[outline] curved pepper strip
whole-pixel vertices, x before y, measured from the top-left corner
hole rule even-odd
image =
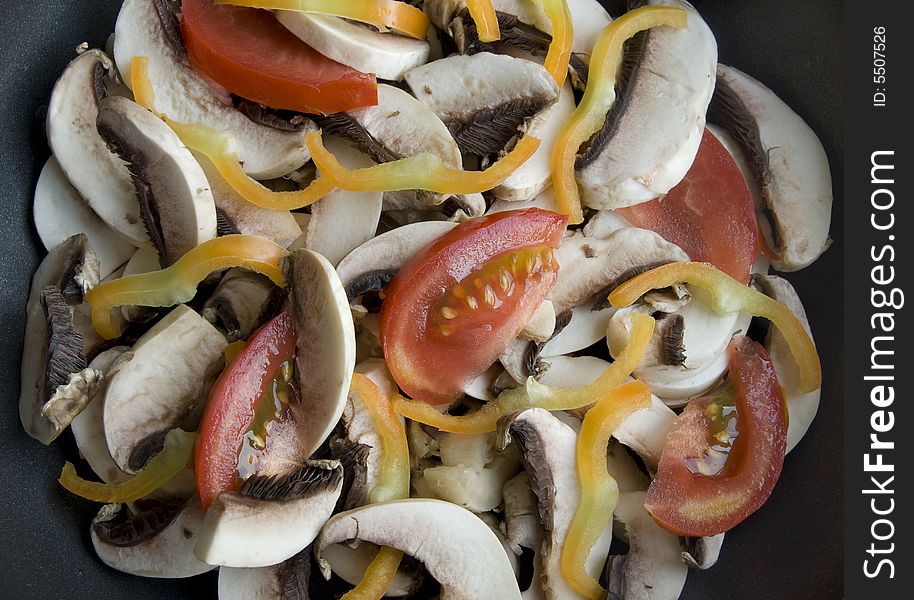
[[[104,503],[121,503],[137,500],[151,493],[185,469],[192,458],[195,435],[176,428],[166,434],[163,450],[149,460],[145,467],[130,479],[121,483],[110,484],[88,481],[78,476],[72,463],[66,461],[58,482],[70,492],[88,500]]]
[[[282,10],[320,14],[348,19],[372,25],[384,32],[389,28],[416,39],[426,40],[430,20],[425,13],[412,5],[396,0],[361,0],[356,2],[341,0],[214,0],[215,5],[231,5],[274,10]]]
[[[321,132],[311,132],[306,139],[312,159],[323,176],[333,185],[344,190],[356,192],[384,192],[417,189],[442,194],[468,194],[485,192],[499,185],[534,154],[541,141],[528,135],[521,138],[513,150],[484,171],[466,171],[446,166],[438,157],[429,153],[423,153],[402,159],[365,168],[350,170],[340,165],[335,156],[323,146]]]
[[[100,336],[105,339],[116,339],[121,333],[118,323],[112,318],[111,309],[124,305],[158,307],[168,307],[190,301],[196,294],[198,284],[212,272],[233,267],[240,267],[265,275],[277,285],[283,286],[283,279],[280,262],[288,253],[285,249],[267,238],[243,235],[229,235],[207,241],[191,250],[166,269],[124,277],[100,284],[86,293],[86,301],[91,305],[93,323]]]
[[[236,154],[231,149],[232,139],[230,135],[218,132],[200,124],[180,124],[154,110],[154,92],[148,76],[148,57],[136,56],[131,59],[131,85],[133,89],[135,101],[163,119],[189,149],[206,157],[230,187],[248,202],[262,208],[277,210],[295,210],[309,206],[333,191],[334,186],[323,178],[316,178],[306,189],[289,192],[274,192],[246,174],[242,168]]]
[[[784,305],[756,290],[739,282],[708,263],[689,262],[667,264],[637,276],[620,285],[607,298],[616,309],[629,306],[650,290],[664,288],[677,283],[685,283],[700,287],[711,294],[713,310],[720,313],[741,312],[770,320],[782,333],[799,368],[800,382],[800,392],[809,393],[821,387],[821,365],[815,345],[798,318]]]
[[[356,395],[370,413],[380,438],[381,449],[379,483],[369,492],[369,503],[377,503],[409,497],[409,482],[410,474],[408,445],[404,426],[388,401],[376,384],[363,374],[354,372],[349,393]],[[348,600],[381,600],[397,572],[403,555],[401,551],[392,548],[382,547],[366,570],[362,579],[358,585],[341,598]]]
[[[553,77],[561,90],[568,75],[568,67],[573,47],[573,31],[572,18],[566,0],[539,0],[544,10],[551,23],[552,29],[552,39],[545,59],[544,66]]]
[[[524,386],[504,391],[494,400],[482,406],[479,410],[461,417],[440,413],[435,407],[424,402],[399,397],[394,399],[394,410],[405,417],[447,432],[469,434],[475,434],[495,431],[500,417],[528,408],[542,408],[550,411],[579,409],[613,394],[615,389],[631,374],[640,362],[647,348],[654,329],[654,319],[644,314],[633,314],[632,319],[632,329],[628,344],[597,380],[587,385],[570,388],[557,388],[543,385],[530,376]]]
[[[649,387],[641,381],[634,381],[617,387],[590,409],[583,420],[576,447],[577,467],[581,490],[580,500],[569,528],[561,555],[561,568],[563,576],[573,590],[583,597],[592,600],[599,600],[606,597],[606,590],[601,587],[598,581],[585,572],[584,566],[592,548],[611,520],[613,511],[618,500],[619,492],[616,480],[608,473],[607,448],[611,435],[631,413],[651,406],[651,393]]]
[[[485,42],[493,42],[500,39],[500,30],[496,12],[490,0],[466,0],[466,5],[476,27],[480,41]]]
[[[687,26],[687,13],[680,8],[660,6],[647,6],[630,11],[607,26],[598,39],[591,57],[586,90],[581,101],[562,131],[552,151],[551,164],[558,212],[569,215],[569,224],[580,224],[584,219],[575,174],[574,165],[579,148],[604,126],[606,117],[616,98],[615,87],[621,62],[624,42],[639,32],[657,26],[667,26],[681,28]]]

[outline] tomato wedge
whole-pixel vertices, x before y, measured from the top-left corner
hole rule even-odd
[[[450,231],[407,262],[386,289],[381,315],[381,342],[388,365],[397,384],[412,398],[434,404],[450,403],[459,396],[465,386],[488,368],[521,330],[555,284],[558,268],[551,251],[561,243],[568,217],[538,208],[497,213],[469,220]]]
[[[212,0],[184,0],[182,7],[182,33],[191,65],[236,95],[274,108],[324,114],[377,105],[377,86],[375,76],[362,73],[327,58],[306,44],[280,24],[270,12],[251,8],[224,5],[214,6]]]
[[[654,231],[684,250],[693,261],[711,263],[742,283],[748,283],[750,266],[755,262],[759,249],[759,232],[752,195],[734,159],[712,133],[706,129],[693,165],[682,181],[664,196],[649,202],[617,210],[617,212],[634,226]]]
[[[275,406],[277,378],[286,362],[294,355],[296,339],[292,322],[287,313],[282,313],[253,333],[245,347],[234,357],[213,386],[198,429],[198,436],[194,457],[197,488],[203,508],[207,508],[221,492],[236,488],[241,478],[241,472],[252,470],[250,466],[239,462],[253,461],[274,449],[284,454],[292,453],[296,446],[295,427],[288,407]]]
[[[648,490],[644,506],[661,526],[681,536],[711,536],[731,529],[761,507],[771,494],[783,467],[787,436],[787,414],[785,400],[772,363],[762,345],[744,337],[733,339],[729,347],[729,374],[727,382],[710,395],[691,401],[675,421],[666,441],[656,476]]]

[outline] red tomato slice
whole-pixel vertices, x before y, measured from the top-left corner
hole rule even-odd
[[[749,270],[758,253],[759,245],[758,225],[752,195],[734,159],[712,133],[706,129],[693,165],[682,181],[664,196],[649,202],[617,210],[619,214],[634,226],[654,231],[681,248],[693,261],[709,262],[744,284],[749,281]]]
[[[735,338],[729,346],[729,382],[712,395],[691,401],[675,421],[666,441],[656,476],[648,490],[644,506],[661,526],[681,536],[711,536],[729,530],[758,509],[769,497],[781,472],[787,441],[787,412],[783,393],[777,379],[773,364],[762,346],[748,338]],[[712,448],[721,443],[711,437],[724,429],[720,408],[735,404],[737,433],[722,468],[713,474],[704,474]]]
[[[559,247],[568,218],[539,208],[498,213],[470,220],[450,231],[407,262],[386,289],[381,315],[381,342],[389,368],[398,385],[412,397],[434,404],[450,403],[459,396],[465,386],[488,368],[522,329],[555,284],[558,266],[552,256],[552,248]]]
[[[362,73],[327,58],[303,42],[279,23],[269,11],[226,5],[213,6],[212,0],[184,0],[182,7],[182,33],[189,58],[192,65],[231,92],[244,98],[275,108],[322,114],[344,111],[377,104],[377,86],[375,76]]]
[[[290,317],[284,312],[253,333],[245,347],[226,368],[213,386],[199,426],[195,455],[195,471],[198,493],[204,510],[223,491],[235,488],[239,479],[239,457],[261,404],[269,400],[272,409],[273,382],[285,362],[294,355],[296,338]],[[266,451],[272,446],[289,446],[287,438],[294,438],[295,429],[291,423],[280,422],[270,430],[270,443]]]

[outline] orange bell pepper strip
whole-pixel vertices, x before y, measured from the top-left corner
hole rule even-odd
[[[490,0],[466,0],[466,5],[470,15],[475,23],[480,41],[485,42],[493,42],[500,39],[500,31],[498,22],[496,12]]]
[[[229,235],[209,240],[189,251],[171,266],[162,270],[128,276],[102,283],[87,292],[86,301],[91,305],[93,323],[100,336],[105,339],[114,339],[121,334],[119,324],[112,318],[111,309],[124,305],[158,307],[167,307],[190,301],[196,294],[198,285],[206,276],[215,271],[233,267],[245,268],[267,276],[277,285],[284,285],[280,262],[289,252],[269,239],[257,236]]]
[[[195,435],[176,428],[166,433],[163,451],[151,458],[144,468],[131,478],[121,483],[109,484],[85,480],[78,476],[72,463],[66,461],[58,481],[65,489],[83,498],[102,503],[119,503],[137,500],[151,493],[185,469],[192,458]]]
[[[363,374],[354,372],[350,388],[350,397],[363,404],[371,415],[380,438],[380,463],[378,484],[369,492],[369,502],[376,503],[409,497],[409,486],[410,474],[408,445],[404,426],[393,410],[391,404],[374,382]],[[401,551],[383,546],[368,567],[358,585],[341,598],[345,600],[381,600],[397,572],[403,555]]]
[[[608,472],[607,447],[612,434],[628,416],[637,411],[651,406],[651,393],[649,387],[641,381],[634,381],[617,387],[589,410],[583,420],[576,447],[577,468],[581,489],[580,500],[569,528],[561,554],[560,563],[563,576],[573,590],[587,600],[599,600],[606,597],[606,590],[601,587],[598,581],[585,572],[584,566],[591,550],[610,522],[619,494],[617,482]]]
[[[545,61],[544,66],[553,77],[561,90],[567,77],[570,58],[572,53],[574,36],[573,31],[572,18],[566,0],[539,0],[551,23],[552,29],[552,38]]]
[[[632,330],[628,345],[618,355],[616,359],[597,380],[587,385],[570,388],[555,388],[540,383],[531,377],[524,386],[504,391],[494,400],[482,406],[478,411],[462,416],[457,416],[440,413],[435,407],[424,402],[399,397],[394,399],[394,410],[403,416],[418,422],[435,427],[442,431],[467,434],[475,434],[495,431],[500,417],[528,408],[541,408],[552,411],[580,409],[614,393],[615,388],[625,381],[640,362],[646,350],[654,329],[654,319],[644,314],[634,314],[632,318]]]
[[[711,296],[714,310],[721,313],[742,312],[768,319],[781,331],[799,368],[801,393],[809,393],[821,387],[821,365],[815,345],[798,318],[784,305],[756,290],[739,282],[708,263],[673,263],[658,267],[635,277],[618,286],[607,298],[616,309],[629,306],[650,290],[664,288],[677,283],[685,283],[697,286],[707,291]]]
[[[315,13],[344,18],[372,25],[384,32],[389,28],[416,39],[426,40],[429,21],[427,15],[419,9],[404,2],[393,0],[361,0],[356,2],[341,0],[215,0],[214,4],[231,5],[274,10],[282,10],[311,13]]]
[[[623,56],[623,43],[639,32],[656,26],[667,26],[681,28],[687,26],[687,13],[680,8],[661,6],[647,6],[630,11],[607,26],[598,39],[591,57],[586,90],[581,101],[562,131],[552,151],[551,164],[558,212],[569,215],[569,224],[580,224],[584,219],[576,180],[574,165],[579,148],[603,127],[606,117],[616,98],[615,87]]]
[[[406,158],[369,167],[351,170],[342,166],[331,152],[323,146],[321,132],[311,132],[306,139],[313,160],[323,177],[336,187],[353,192],[384,192],[417,189],[442,194],[468,194],[485,192],[499,185],[528,159],[532,156],[540,144],[539,140],[530,136],[522,137],[513,150],[484,171],[466,171],[446,166],[438,157],[429,153],[422,153]]]
[[[154,107],[154,91],[148,76],[148,57],[136,56],[132,58],[131,75],[131,85],[133,89],[135,101],[163,119],[189,149],[206,157],[213,165],[228,185],[247,201],[259,207],[275,210],[294,210],[307,207],[331,192],[335,188],[324,178],[317,178],[304,190],[289,192],[274,192],[250,177],[244,172],[236,155],[231,149],[232,137],[227,134],[218,132],[199,124],[183,124],[172,121],[168,117],[157,112]]]

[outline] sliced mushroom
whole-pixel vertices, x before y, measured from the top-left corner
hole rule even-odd
[[[104,400],[104,428],[109,451],[119,468],[129,473],[136,473],[150,457],[161,449],[165,434],[200,409],[202,391],[207,380],[221,369],[226,340],[213,326],[190,308],[180,304],[140,338],[133,348],[131,357],[109,380]]]
[[[186,56],[177,19],[166,0],[125,0],[118,15],[115,31],[114,57],[125,84],[131,85],[131,61],[136,55],[149,58],[148,77],[155,95],[155,109],[177,122],[203,125],[218,132],[231,134],[234,139],[232,147],[247,174],[258,179],[268,179],[285,175],[304,165],[310,159],[304,137],[316,128],[311,121],[298,117],[294,127],[275,128],[255,122],[234,107],[229,96],[216,93],[210,81],[191,67]]]
[[[648,490],[651,480],[649,476],[636,462],[627,447],[617,440],[611,439],[608,446],[607,453],[608,472],[616,480],[620,493]]]
[[[680,538],[682,549],[682,559],[689,567],[699,570],[706,570],[714,566],[718,560],[724,539],[726,533],[721,533],[714,536],[694,538]]]
[[[445,460],[448,456],[445,445],[441,452],[443,465],[424,469],[423,476],[432,495],[477,513],[481,513],[493,510],[501,504],[502,490],[505,482],[517,473],[520,467],[517,455],[512,449],[497,453],[491,461],[483,466],[463,464],[474,461],[457,459],[448,461],[458,464],[447,464]]]
[[[540,378],[540,382],[546,385],[557,387],[574,387],[587,385],[599,378],[610,364],[605,360],[591,356],[572,357],[568,356],[555,356],[548,359],[549,366],[544,375]]]
[[[73,235],[84,233],[95,251],[100,264],[99,276],[103,279],[127,262],[136,248],[111,229],[92,209],[68,180],[56,158],[52,156],[46,163],[41,172],[35,190],[33,210],[33,219],[40,239],[45,248],[49,250]]]
[[[517,444],[533,490],[537,498],[541,524],[546,532],[541,552],[543,587],[547,598],[555,600],[578,597],[565,580],[561,568],[561,555],[569,528],[580,499],[580,485],[577,472],[576,452],[577,436],[574,430],[546,410],[535,408],[510,415],[499,422],[498,447],[506,447],[512,440]],[[611,523],[602,534],[589,554],[585,568],[590,575],[597,578],[607,556],[612,535]]]
[[[296,365],[298,398],[292,407],[292,413],[299,428],[299,439],[305,456],[309,455],[325,441],[343,413],[355,364],[355,332],[345,292],[339,277],[331,264],[319,254],[301,248],[289,255],[284,264],[285,279],[290,289],[289,310],[294,322],[297,336],[295,361]]]
[[[259,207],[249,202],[242,197],[226,182],[207,158],[200,155],[195,155],[209,183],[216,208],[217,229],[219,235],[239,234],[250,235],[258,235],[272,240],[282,246],[288,248],[301,236],[303,230],[293,213],[283,210],[273,210]]]
[[[676,413],[657,397],[652,394],[652,407],[639,410],[627,417],[613,433],[614,438],[637,453],[651,471],[656,471],[666,442],[666,437],[672,426]]]
[[[541,356],[545,358],[560,356],[585,349],[597,343],[605,337],[610,320],[615,313],[615,309],[610,307],[599,310],[595,310],[587,304],[581,304],[571,309],[570,318],[565,326],[545,343],[540,352]]]
[[[504,371],[500,363],[497,362],[488,369],[464,388],[464,393],[468,397],[487,402],[489,402],[495,399],[495,395],[492,390],[494,385],[498,378]]]
[[[487,210],[487,214],[515,210],[520,210],[530,208],[539,208],[556,212],[558,211],[553,188],[549,187],[535,196],[532,200],[520,201],[495,200]]]
[[[430,50],[429,42],[391,33],[382,33],[370,27],[341,18],[325,15],[288,11],[276,11],[276,16],[279,22],[310,46],[329,58],[365,73],[375,73],[379,79],[400,81],[407,70],[426,63]]]
[[[93,521],[90,531],[92,543],[100,559],[109,566],[119,571],[139,576],[161,578],[182,578],[191,577],[213,570],[213,566],[197,559],[193,550],[204,520],[204,513],[196,496],[185,502],[155,502],[137,514],[127,515],[127,511],[121,504],[110,504],[103,507]]]
[[[785,394],[789,414],[786,452],[790,452],[805,435],[816,415],[820,402],[821,388],[806,394],[799,392],[799,376],[797,367],[784,337],[777,328],[771,328],[764,343],[776,371],[778,380]],[[752,281],[762,292],[788,307],[801,322],[808,334],[812,336],[805,310],[797,293],[787,280],[774,276],[755,276]]]
[[[598,210],[588,219],[582,231],[586,237],[592,238],[605,239],[620,229],[633,226],[615,211],[609,210]]]
[[[308,461],[304,466],[286,475],[267,477],[256,475],[246,480],[239,493],[223,491],[208,509],[194,551],[199,559],[209,564],[233,567],[261,567],[278,564],[294,556],[313,541],[333,511],[341,492],[343,481],[342,467],[338,461]]]
[[[542,66],[526,60],[484,52],[472,55],[454,55],[413,69],[405,75],[406,82],[417,99],[429,107],[447,126],[462,152],[483,157],[500,153],[533,116],[558,101],[560,92],[554,80]]]
[[[615,232],[604,239],[589,238],[582,234],[576,233],[565,237],[554,255],[560,266],[559,277],[549,297],[554,303],[557,314],[591,300],[598,294],[609,293],[614,287],[640,272],[669,262],[688,261],[688,256],[677,246],[668,242],[652,231],[629,227]]]
[[[219,600],[310,600],[308,583],[311,577],[311,550],[309,546],[289,559],[279,564],[257,568],[245,568],[219,567],[218,596]]]
[[[305,235],[305,247],[319,253],[335,266],[353,250],[374,237],[377,230],[382,208],[383,194],[370,192],[364,193],[336,189],[311,206],[311,215]],[[327,146],[347,168],[356,168],[372,166],[375,162],[340,140],[327,139]]]
[[[323,551],[323,557],[331,566],[332,572],[352,586],[357,585],[364,577],[367,568],[375,558],[379,549],[377,545],[362,541],[353,547],[345,544],[336,544],[327,546]],[[394,577],[384,595],[386,597],[400,597],[409,596],[417,591],[425,580],[425,571],[415,563],[410,565],[411,559],[406,559],[401,562],[401,568]]]
[[[564,86],[557,101],[534,116],[526,129],[526,133],[540,139],[541,143],[534,154],[497,187],[492,192],[498,200],[515,201],[526,201],[534,198],[550,185],[552,180],[551,157],[552,149],[575,108],[574,97],[570,83]]]
[[[812,263],[831,244],[828,235],[831,220],[832,190],[828,158],[818,137],[804,121],[767,87],[739,70],[725,65],[717,65],[717,87],[708,117],[733,136],[745,153],[752,176],[749,186],[758,188],[776,226],[775,249],[778,258],[773,263],[777,270],[796,271]]]
[[[629,43],[625,62],[631,67],[623,78],[621,93],[608,114],[602,130],[596,134],[576,162],[577,179],[581,187],[583,203],[591,208],[612,209],[638,204],[665,194],[683,178],[696,156],[705,124],[705,114],[714,89],[717,58],[717,47],[713,34],[696,10],[685,0],[649,0],[638,4],[673,6],[688,11],[688,27],[681,29],[658,27],[642,33]]]
[[[146,246],[149,242],[140,215],[140,209],[128,170],[122,161],[110,152],[95,127],[99,104],[107,97],[106,80],[115,70],[110,58],[99,50],[90,50],[81,54],[69,64],[54,87],[48,109],[47,126],[48,142],[63,171],[79,194],[102,220],[136,246]]]
[[[622,600],[677,600],[684,586],[689,570],[682,560],[678,537],[657,525],[644,507],[645,491],[621,493],[613,516],[625,526],[629,543],[628,554],[611,556],[607,565],[607,580],[610,597]]]
[[[545,300],[534,313],[521,332],[518,337],[527,340],[539,342],[545,342],[552,337],[556,327],[556,317],[554,306],[551,301]]]
[[[352,300],[367,292],[379,290],[390,281],[403,264],[417,252],[454,227],[457,224],[441,221],[428,221],[402,226],[368,240],[348,254],[337,266],[337,272],[343,284],[348,298]]]
[[[446,502],[427,499],[411,499],[370,505],[335,515],[325,525],[315,546],[315,554],[326,578],[330,576],[330,566],[323,557],[323,550],[330,545],[349,540],[360,540],[397,549],[423,562],[430,575],[441,584],[440,600],[482,600],[492,598],[507,600],[520,598],[520,593],[511,564],[499,540],[486,524],[467,510]]]
[[[206,320],[222,329],[229,341],[246,340],[256,329],[273,316],[271,309],[275,287],[269,279],[264,276],[244,269],[236,268],[227,271],[210,297],[204,305],[200,315]]]
[[[520,555],[525,547],[538,553],[546,533],[539,519],[536,498],[531,487],[529,477],[526,472],[522,472],[506,481],[502,491],[502,501],[504,512],[505,538],[513,546],[515,554]]]
[[[143,221],[150,239],[160,255],[160,262],[163,267],[170,266],[187,252],[203,242],[216,237],[217,231],[215,206],[206,176],[191,153],[172,130],[160,119],[147,110],[128,99],[114,96],[100,102],[97,123],[98,132],[112,150],[128,163],[133,182],[136,188]]]
[[[88,400],[85,377],[80,374],[86,366],[86,357],[91,347],[87,345],[80,330],[92,325],[73,322],[85,316],[75,312],[73,306],[81,304],[85,293],[99,282],[99,264],[85,234],[79,234],[68,238],[52,249],[42,262],[34,275],[27,304],[25,334],[23,343],[19,408],[21,422],[26,432],[46,445],[55,439]],[[59,402],[75,393],[77,397],[76,405],[69,401]]]

